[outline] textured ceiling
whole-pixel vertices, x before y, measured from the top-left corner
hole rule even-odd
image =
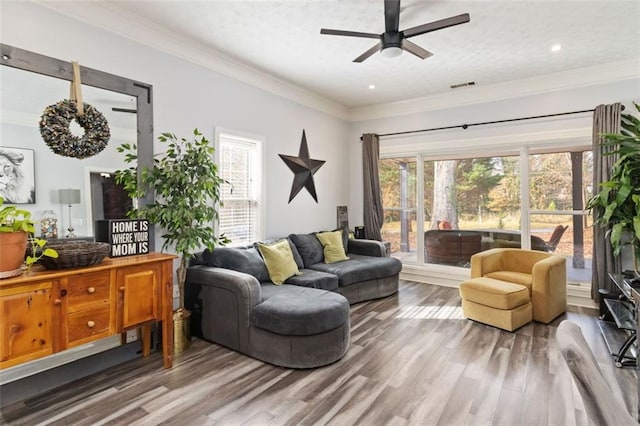
[[[471,15],[470,23],[415,37],[410,40],[435,54],[424,61],[406,53],[396,58],[385,58],[378,54],[359,64],[351,61],[374,44],[376,40],[320,35],[320,27],[378,33],[384,31],[383,0],[311,0],[253,1],[109,1],[110,6],[182,37],[195,40],[262,71],[312,91],[349,107],[355,107],[410,99],[448,92],[451,84],[474,81],[479,85],[487,85],[612,62],[640,56],[640,1],[544,1],[487,1],[483,0],[469,1],[443,0],[431,1],[404,0],[401,4],[400,30],[465,12]],[[564,49],[552,54],[550,46],[561,43]],[[376,90],[369,90],[369,84],[375,84]]]

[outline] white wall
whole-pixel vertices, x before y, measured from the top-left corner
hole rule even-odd
[[[626,112],[635,111],[631,103],[640,101],[640,77],[635,79],[558,91],[532,96],[526,96],[505,100],[432,111],[382,119],[360,121],[352,124],[349,139],[349,148],[352,165],[350,179],[350,224],[362,223],[362,165],[360,136],[364,133],[376,133],[380,134],[473,123],[590,109],[600,104],[620,102],[627,107]],[[521,138],[532,138],[529,147],[556,138],[566,137],[589,144],[591,140],[592,113],[499,124],[423,133],[411,135],[380,138],[381,151],[412,152],[428,150],[436,155],[444,155],[466,152],[473,156],[487,154],[493,141],[500,141],[500,150],[508,149],[511,140],[514,144]]]
[[[154,121],[154,134],[170,131],[187,138],[195,127],[212,139],[214,126],[265,136],[266,217],[265,237],[275,237],[294,232],[308,232],[320,229],[334,229],[336,220],[336,206],[348,204],[349,158],[345,149],[349,126],[346,122],[216,73],[210,70],[56,13],[36,4],[20,2],[1,2],[0,34],[3,43],[68,61],[75,60],[83,65],[153,85]],[[318,205],[304,189],[290,204],[287,203],[293,175],[277,154],[297,155],[303,127],[306,131],[311,157],[327,162],[315,175]],[[54,175],[46,179],[38,179],[37,198],[42,200],[48,193],[66,185]],[[83,165],[83,160],[71,160],[56,156],[51,159],[64,176],[69,161]],[[74,217],[82,215],[83,207],[74,210]],[[39,146],[37,155],[46,148],[43,142]],[[45,207],[36,205],[37,214]],[[4,136],[0,144],[5,145]],[[17,146],[13,142],[7,146]]]

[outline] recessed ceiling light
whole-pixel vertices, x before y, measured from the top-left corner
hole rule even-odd
[[[555,44],[551,46],[551,51],[554,52],[558,52],[562,50],[562,45],[558,44]]]
[[[376,88],[377,87],[373,84],[371,84],[367,87],[371,90],[372,90]]]

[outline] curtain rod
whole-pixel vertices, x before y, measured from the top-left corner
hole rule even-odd
[[[549,114],[543,115],[524,117],[491,121],[465,124],[448,126],[425,129],[409,131],[397,132],[382,134],[378,134],[377,137],[393,136],[398,135],[419,133],[432,131],[443,130],[458,128],[466,129],[472,126],[476,126],[502,123],[518,121],[535,119],[552,117],[576,114],[592,112],[596,109],[586,109],[588,110],[573,111],[569,112]],[[625,109],[625,105],[621,105],[621,110]],[[360,137],[361,141],[362,137]]]

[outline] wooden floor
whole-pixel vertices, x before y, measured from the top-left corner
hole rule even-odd
[[[403,281],[398,295],[384,299],[355,305],[351,309],[352,333],[351,349],[343,359],[327,367],[311,370],[293,370],[274,367],[214,344],[194,339],[191,349],[177,356],[172,370],[163,369],[160,354],[127,363],[38,397],[4,408],[0,420],[4,424],[62,424],[85,425],[112,424],[171,424],[180,425],[225,424],[231,425],[296,424],[374,425],[379,424],[496,424],[570,425],[587,423],[581,400],[554,342],[556,326],[562,319],[569,318],[579,323],[617,395],[633,413],[637,404],[636,375],[632,368],[616,369],[599,333],[595,311],[575,308],[549,325],[531,323],[512,334],[462,318],[457,289]]]

